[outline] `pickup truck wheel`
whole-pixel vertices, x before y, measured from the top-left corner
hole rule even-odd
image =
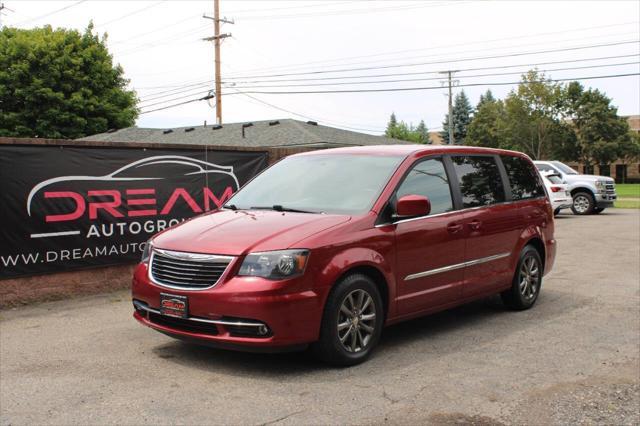
[[[573,197],[573,203],[571,208],[574,214],[579,215],[586,215],[591,214],[595,206],[595,202],[593,197],[590,193],[586,192],[577,192]]]
[[[605,210],[605,208],[597,207],[595,207],[592,212],[594,214],[599,214]]]
[[[522,250],[512,282],[511,288],[501,293],[501,297],[505,305],[509,308],[515,310],[523,310],[531,308],[535,303],[539,294],[542,282],[543,268],[539,252],[532,245],[528,245]]]
[[[349,366],[359,364],[367,359],[380,339],[384,316],[382,300],[376,285],[368,276],[361,274],[351,274],[340,280],[333,288],[326,302],[320,332],[320,339],[312,345],[312,349],[318,358],[328,363],[340,366]]]
[[[556,208],[553,213],[555,215],[553,216],[558,216],[561,210],[560,208]]]

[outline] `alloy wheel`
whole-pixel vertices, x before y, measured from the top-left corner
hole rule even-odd
[[[523,260],[520,270],[520,278],[519,282],[520,292],[523,298],[528,302],[532,300],[536,297],[539,288],[540,280],[540,267],[537,260],[534,256],[528,256]]]
[[[358,289],[349,293],[342,301],[338,315],[337,328],[339,340],[342,346],[346,351],[354,353],[362,351],[366,348],[375,332],[376,316],[376,311],[375,304],[371,295],[366,291],[362,289]]]
[[[574,198],[573,203],[573,205],[575,209],[578,213],[586,213],[588,210],[590,205],[590,201],[586,196],[582,195],[578,195]]]

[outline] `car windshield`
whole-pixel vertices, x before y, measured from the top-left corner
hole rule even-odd
[[[315,213],[358,214],[369,210],[396,169],[405,156],[394,156],[335,154],[320,154],[289,157],[272,166],[249,183],[231,198],[224,207],[242,209],[257,209],[294,210]]]
[[[557,161],[552,161],[551,164],[552,164],[561,171],[566,174],[572,175],[576,175],[580,173],[568,166],[561,162]]]

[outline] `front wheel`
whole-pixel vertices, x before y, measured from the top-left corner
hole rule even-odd
[[[537,250],[532,245],[527,245],[522,251],[519,259],[512,283],[511,288],[501,293],[502,299],[506,306],[515,310],[523,310],[531,308],[535,303],[538,297],[541,286],[543,270],[541,258]]]
[[[573,197],[573,203],[571,208],[574,214],[579,215],[586,215],[591,214],[595,206],[595,201],[593,195],[587,192],[577,192]]]
[[[351,274],[340,280],[333,288],[326,302],[320,332],[320,339],[313,345],[312,349],[321,360],[338,366],[349,366],[358,364],[366,360],[379,341],[382,329],[384,316],[382,300],[377,287],[373,281],[365,275],[359,274]]]

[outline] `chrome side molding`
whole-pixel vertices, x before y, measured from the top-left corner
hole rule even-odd
[[[482,258],[438,268],[409,275],[405,277],[404,281],[406,281],[438,274],[450,271],[484,263],[504,258],[510,256],[511,253],[502,253]]]

